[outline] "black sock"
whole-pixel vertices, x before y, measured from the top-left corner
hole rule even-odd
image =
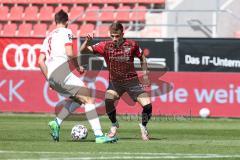
[[[152,104],[148,104],[148,105],[143,106],[142,117],[142,125],[145,126],[146,126],[152,115]]]
[[[116,109],[114,105],[114,100],[110,99],[105,99],[105,103],[106,109],[107,114],[112,123],[116,123],[117,122],[116,117]]]

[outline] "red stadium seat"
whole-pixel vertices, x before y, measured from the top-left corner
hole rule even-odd
[[[1,0],[1,3],[3,1],[4,3],[4,1],[10,4],[28,4],[29,2],[29,0]]]
[[[99,20],[104,21],[113,21],[114,19],[115,8],[112,6],[107,6],[102,8],[102,12],[100,14]]]
[[[59,3],[64,4],[68,4],[73,5],[71,4],[76,4],[78,2],[75,0],[59,0]]]
[[[46,0],[28,0],[28,4],[30,1],[30,3],[35,4],[45,4],[46,2]]]
[[[138,0],[138,3],[143,3],[148,4],[152,3],[157,4],[164,4],[165,2],[165,0]]]
[[[22,20],[23,8],[22,6],[14,6],[10,9],[9,20],[13,20],[20,21]]]
[[[110,4],[117,4],[122,3],[122,0],[105,0],[105,3]],[[130,0],[128,0],[128,1],[129,1]]]
[[[56,4],[60,4],[61,3],[61,0],[28,0],[31,1],[32,4],[33,2],[38,4],[53,4],[56,5]],[[34,1],[32,2],[32,1]]]
[[[13,37],[17,34],[15,34],[17,29],[17,25],[15,23],[11,23],[9,24],[5,24],[2,31],[2,36],[8,36],[6,37],[11,36]]]
[[[80,6],[75,6],[77,7],[72,7],[69,14],[69,19],[72,20],[76,19],[76,21],[80,21],[82,18],[82,16],[84,12],[84,7]],[[75,18],[80,17],[77,19]]]
[[[29,3],[29,1],[32,3],[39,4],[45,4],[43,3],[50,4],[74,4],[72,3],[79,4],[87,4],[92,3],[97,4],[101,4],[105,3],[110,4],[117,4],[122,3],[126,4],[143,3],[147,4],[154,3],[161,4],[165,3],[165,0],[32,0],[1,0],[2,3],[6,3],[10,4],[17,3],[26,4],[24,3]]]
[[[85,11],[85,17],[84,15],[83,20],[88,21],[94,21],[94,22],[98,20],[98,16],[99,8],[98,6],[92,6],[88,7]]]
[[[97,26],[95,30],[96,32],[96,37],[108,37],[109,35],[108,36],[109,29],[109,25],[101,25]]]
[[[39,16],[39,20],[44,21],[53,21],[53,7],[49,6],[44,6],[40,9]]]
[[[54,13],[56,13],[62,9],[66,12],[68,13],[68,7],[66,6],[59,6],[55,8]]]
[[[94,4],[98,4],[96,5],[107,3],[105,1],[107,0],[77,0],[78,2],[86,4],[91,4],[89,3]]]
[[[38,17],[38,8],[35,6],[28,6],[25,10],[25,12],[23,13],[25,13],[23,17],[23,20],[32,21],[37,21]]]
[[[94,29],[95,26],[92,24],[84,24],[80,26],[80,29],[79,36],[83,37],[87,36],[85,35],[88,34],[89,32],[89,34],[93,33]]]
[[[92,0],[76,0],[76,3],[87,4],[93,3]]]
[[[52,24],[48,27],[48,33],[49,33],[55,29],[56,28],[56,24],[54,23]]]
[[[10,3],[11,5],[12,2],[8,0],[1,0],[1,3],[8,4]]]
[[[8,14],[9,10],[7,6],[0,6],[0,13],[1,17],[0,15],[0,21],[7,21],[8,19]]]
[[[147,8],[144,6],[135,6],[133,9],[132,15],[130,16],[130,20],[133,21],[145,21],[145,15],[147,11]]]
[[[71,29],[74,36],[74,37],[78,36],[79,29],[77,28],[79,28],[78,24],[71,24],[67,27],[70,29]]]
[[[28,23],[24,24],[20,24],[19,26],[18,33],[17,35],[21,37],[30,37],[31,35],[32,28],[32,24]]]
[[[164,4],[165,2],[165,0],[121,0],[120,2],[124,4],[133,4],[138,3],[149,4],[153,3],[158,4]],[[107,2],[105,3],[119,3],[119,0],[106,0]],[[113,2],[108,2],[111,1]]]
[[[33,27],[33,35],[31,36],[38,37],[45,37],[46,36],[47,26],[46,24],[35,24]]]
[[[138,0],[121,0],[121,3],[126,4],[138,3]],[[134,1],[134,2],[133,3],[133,1]]]
[[[119,21],[128,21],[126,22],[130,21],[130,15],[129,17],[130,13],[130,7],[128,6],[123,6],[119,7],[116,11],[117,11],[116,20]]]

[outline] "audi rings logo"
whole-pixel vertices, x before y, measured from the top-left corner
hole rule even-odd
[[[41,44],[35,44],[31,46],[32,45],[27,44],[23,44],[19,45],[15,44],[8,44],[10,45],[6,46],[3,52],[3,56],[2,58],[4,67],[9,70],[38,70],[40,69],[36,66],[37,60],[37,50],[40,50],[41,46]],[[11,56],[13,56],[13,58],[8,58]],[[27,58],[27,60],[24,59]]]

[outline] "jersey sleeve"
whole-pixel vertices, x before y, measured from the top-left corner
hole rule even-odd
[[[73,45],[73,35],[71,30],[69,29],[67,29],[64,36],[64,40],[65,46],[72,45]]]
[[[134,45],[134,50],[135,56],[141,59],[143,52],[141,48],[139,47],[138,43],[135,42]]]
[[[105,51],[104,50],[106,43],[107,42],[100,42],[96,44],[91,46],[93,50],[94,55],[95,54],[99,54],[103,56],[104,56]]]

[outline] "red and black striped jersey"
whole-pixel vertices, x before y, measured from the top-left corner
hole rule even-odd
[[[100,42],[92,46],[94,53],[103,56],[107,64],[107,65],[109,72],[109,80],[112,81],[126,81],[137,77],[137,74],[134,67],[134,57],[137,57],[141,59],[142,55],[142,51],[139,46],[134,40],[130,40],[124,39],[124,41],[118,46],[115,45],[114,42],[110,41],[106,41]]]

